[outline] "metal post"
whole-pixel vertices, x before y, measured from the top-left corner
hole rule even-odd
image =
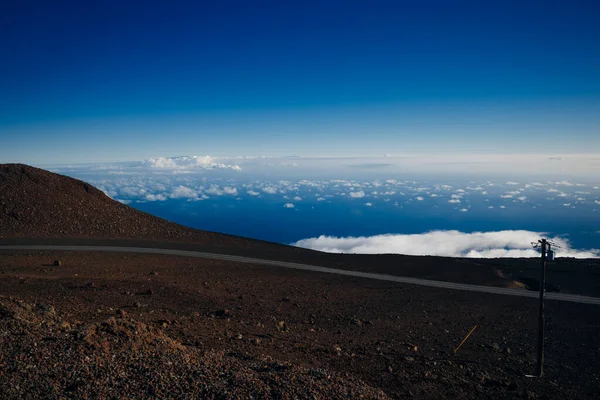
[[[545,289],[546,267],[547,242],[545,238],[541,240],[541,272],[540,285],[539,304],[538,327],[538,338],[537,371],[537,376],[542,377],[543,373],[544,355],[544,303]]]

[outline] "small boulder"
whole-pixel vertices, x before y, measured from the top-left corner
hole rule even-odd
[[[285,321],[279,321],[277,324],[277,326],[278,330],[283,331],[287,331],[288,329],[288,327]]]

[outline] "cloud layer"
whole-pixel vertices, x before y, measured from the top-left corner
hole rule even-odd
[[[539,257],[537,251],[531,247],[531,243],[544,235],[541,233],[522,230],[512,230],[489,232],[482,232],[466,233],[453,230],[451,231],[433,231],[421,234],[389,234],[366,237],[342,237],[322,236],[300,240],[291,245],[327,252],[337,253],[382,254],[391,253],[411,255],[429,255],[455,257],[484,258],[507,257],[515,258],[522,257]],[[595,258],[600,257],[600,250],[596,249],[586,250],[579,250],[571,249],[567,240],[560,238],[551,238],[552,242],[562,247],[555,249],[558,257]]]
[[[142,164],[152,169],[175,170],[211,169],[222,169],[241,170],[240,165],[232,164],[219,163],[217,158],[209,156],[184,156],[180,157],[158,157],[145,160]]]

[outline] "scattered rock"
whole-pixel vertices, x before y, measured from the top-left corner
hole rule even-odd
[[[280,331],[288,331],[289,328],[288,327],[285,321],[279,321],[277,324],[277,329]]]
[[[61,266],[62,264],[60,260],[54,260],[53,265],[56,266]]]
[[[496,352],[500,352],[501,348],[499,344],[495,342],[491,345],[492,350]]]
[[[389,373],[393,373],[393,368],[390,366],[388,366],[387,369]]]
[[[137,308],[141,307],[141,303],[139,302],[135,302],[134,301],[133,306]]]
[[[154,271],[153,271],[149,274],[153,276],[158,276],[158,272]]]
[[[216,311],[215,311],[214,315],[217,317],[222,318],[230,318],[232,317],[232,313],[231,310],[227,309],[220,309]]]
[[[415,361],[414,357],[408,356],[407,357],[406,355],[405,360],[409,362],[413,362]]]
[[[122,310],[123,309],[119,309],[116,311],[116,315],[121,318],[125,318],[127,315],[126,311]]]

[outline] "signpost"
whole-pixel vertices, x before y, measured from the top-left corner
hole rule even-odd
[[[544,326],[545,328],[544,311],[545,283],[546,275],[547,252],[550,248],[550,245],[546,239],[542,239],[538,242],[541,244],[541,266],[540,287],[539,302],[538,325],[537,368],[536,375],[541,378],[543,374],[544,354]]]

